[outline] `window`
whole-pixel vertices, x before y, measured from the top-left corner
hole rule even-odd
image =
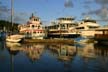
[[[32,25],[32,28],[34,28],[34,25]]]

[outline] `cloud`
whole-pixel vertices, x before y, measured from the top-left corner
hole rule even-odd
[[[25,18],[28,14],[25,12],[16,12],[18,13],[14,13],[14,22],[17,23],[22,23],[26,22],[26,18]]]
[[[70,8],[73,7],[73,3],[72,0],[66,0],[64,4],[64,5],[66,8]]]
[[[108,8],[107,3],[108,5],[108,0],[92,0],[93,1],[97,4],[101,6],[99,7],[101,8],[95,9],[92,8],[92,11],[90,5],[92,4],[87,4],[90,0],[85,0],[88,2],[84,2],[85,4],[84,8],[89,10],[81,14],[84,16],[85,15],[94,15],[98,16],[101,20],[106,21],[108,20]]]
[[[84,4],[90,4],[94,1],[92,0],[88,0],[84,1]]]
[[[84,5],[84,8],[90,10],[90,6],[86,5]]]
[[[102,19],[108,19],[108,8],[106,7],[102,7],[102,8],[95,10],[90,11],[85,13],[82,13],[82,15],[96,15]]]
[[[99,10],[101,11],[96,14],[98,15],[102,18],[104,19],[108,18],[108,8],[107,7],[103,7]]]
[[[3,2],[0,2],[0,19],[5,20],[6,20],[9,15],[8,16],[10,9],[7,9],[9,8],[1,3]]]
[[[8,12],[10,10],[6,7],[8,6],[4,6],[1,1],[0,3],[0,13],[3,12]]]
[[[108,0],[94,0],[95,2],[99,4],[104,5],[108,4]]]
[[[10,9],[6,6],[1,3],[3,2],[0,2],[0,19],[3,20],[11,21],[11,9]],[[22,23],[27,20],[26,19],[25,17],[27,16],[27,13],[25,12],[14,12],[14,16],[13,19],[14,17],[14,22],[17,23]]]
[[[0,12],[5,12],[5,13],[9,12],[9,9],[5,6],[0,6]]]

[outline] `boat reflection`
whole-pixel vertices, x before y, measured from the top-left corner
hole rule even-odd
[[[10,72],[14,72],[14,58],[20,51],[20,45],[21,47],[20,43],[16,43],[6,42],[6,46],[8,51],[10,55]]]
[[[7,48],[11,55],[11,53],[13,53],[20,52],[18,51],[25,53],[30,60],[31,61],[33,62],[34,61],[39,59],[42,54],[44,50],[45,45],[43,44],[38,44],[34,43],[30,44],[32,43],[25,44],[15,43],[7,42],[6,44]]]
[[[94,48],[92,43],[88,44],[87,44],[84,46],[82,56],[86,58],[96,58],[96,56]]]
[[[108,48],[106,46],[102,46],[101,44],[101,46],[96,44],[91,43],[89,44],[84,44],[81,46],[82,45],[78,46],[65,44],[49,44],[51,45],[47,44],[33,43],[24,44],[16,43],[12,43],[8,42],[8,44],[6,41],[6,45],[8,50],[11,55],[11,53],[13,54],[17,54],[15,53],[21,52],[25,53],[30,60],[30,61],[34,62],[33,61],[39,60],[41,56],[45,50],[49,50],[50,53],[54,53],[52,54],[55,55],[58,60],[63,61],[71,61],[72,59],[76,54],[83,58],[95,58],[102,55],[103,56],[108,56]]]
[[[44,44],[37,44],[33,43],[35,44],[31,43],[33,44],[28,43],[30,44],[25,44],[21,47],[23,47],[23,50],[22,50],[25,54],[26,52],[26,54],[30,60],[31,61],[33,62],[40,59],[40,57],[42,54],[44,50],[45,46]]]
[[[57,59],[61,61],[71,61],[73,56],[76,54],[76,47],[71,45],[57,44],[53,44],[48,46],[50,47],[49,48],[52,52],[57,54]]]
[[[86,59],[89,58],[89,59],[92,58],[90,59],[95,58],[102,56],[103,57],[108,56],[108,47],[104,45],[102,45],[91,43],[85,43],[87,44],[82,44],[81,43],[82,47],[77,47],[77,56],[78,54],[81,58],[82,57]]]
[[[14,51],[12,52],[16,51],[20,51],[21,48],[22,50],[21,45],[22,44],[18,43],[6,42],[6,46],[8,49],[9,51],[10,49],[10,52]]]
[[[4,41],[0,41],[0,52],[4,50],[6,45]]]
[[[101,56],[106,57],[108,56],[108,47],[104,45],[96,44],[94,44],[95,53],[97,56]]]
[[[92,68],[94,71],[94,68],[97,68],[93,66],[98,66],[98,65],[103,67],[107,67],[108,61],[108,50],[107,46],[104,46],[91,43],[83,44],[70,45],[66,44],[51,44],[37,43],[33,43],[21,44],[17,43],[19,44],[6,43],[7,49],[9,53],[10,57],[9,59],[11,66],[8,67],[11,67],[11,72],[14,72],[17,66],[16,65],[22,64],[27,65],[29,65],[24,67],[27,68],[29,67],[31,70],[35,65],[36,67],[35,68],[39,69],[40,67],[40,66],[45,67],[42,69],[46,68],[45,69],[53,68],[52,67],[57,65],[58,63],[58,66],[62,66],[63,67],[63,71],[68,72],[72,72],[72,70],[76,67],[80,67],[81,65],[81,69],[84,68],[82,69]],[[48,67],[45,65],[48,64]],[[33,65],[30,64],[34,63],[33,64]],[[76,65],[79,64],[79,66]],[[36,65],[41,65],[39,66]],[[58,67],[57,69],[59,70]],[[98,67],[97,69],[99,69]],[[41,70],[39,71],[41,72]],[[24,70],[23,72],[25,72]],[[81,72],[83,72],[82,70]]]

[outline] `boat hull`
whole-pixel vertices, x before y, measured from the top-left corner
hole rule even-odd
[[[6,39],[6,41],[11,42],[16,42],[14,43],[18,42],[21,42],[22,39]]]
[[[25,37],[27,39],[44,39],[45,38],[45,34],[44,33],[42,34],[26,34]]]
[[[17,42],[21,42],[23,40],[24,36],[25,35],[9,35],[11,36],[7,36],[6,39],[7,42],[15,42],[13,43]]]
[[[75,38],[80,36],[80,34],[48,34],[47,37],[50,38]]]

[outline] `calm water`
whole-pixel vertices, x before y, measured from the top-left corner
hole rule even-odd
[[[57,44],[50,44],[34,43],[28,44],[10,43],[0,42],[0,72],[108,72],[108,47],[106,46],[99,45],[93,44],[77,44],[73,45]]]

